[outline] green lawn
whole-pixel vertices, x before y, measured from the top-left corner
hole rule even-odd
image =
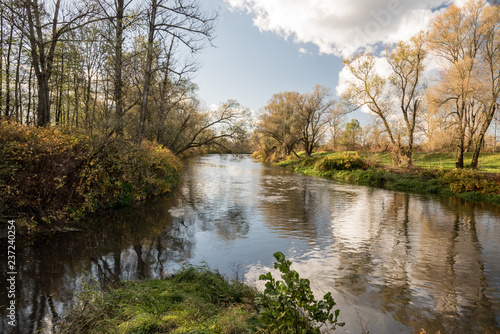
[[[414,164],[416,167],[429,168],[443,168],[447,169],[451,168],[455,168],[456,156],[454,153],[418,153],[418,152],[413,155]],[[479,170],[488,173],[500,173],[500,153],[481,153],[479,160]],[[392,164],[391,156],[389,153],[379,152],[365,152],[359,151],[357,152],[363,159],[372,164],[377,164],[387,166]],[[322,157],[339,155],[345,153],[344,151],[335,152],[327,151],[321,151],[313,153],[313,157]],[[471,164],[472,153],[465,153],[464,162],[466,166]],[[348,153],[354,154],[355,152],[353,151]],[[302,151],[299,155],[303,155]]]
[[[455,168],[455,156],[450,153],[414,153],[414,163],[417,168],[398,168],[393,166],[390,154],[386,153],[366,152],[335,152],[321,151],[313,153],[312,158],[305,158],[303,152],[299,153],[301,158],[290,157],[278,163],[279,166],[285,167],[307,175],[324,177],[343,182],[384,188],[393,190],[446,195],[455,195],[470,200],[500,204],[500,153],[484,153],[480,158],[480,170],[465,169],[459,170]],[[472,154],[465,154],[465,164],[470,163]],[[360,163],[366,165],[362,168],[358,167]]]

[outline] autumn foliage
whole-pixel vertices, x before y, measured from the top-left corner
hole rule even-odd
[[[4,216],[16,218],[18,222],[30,229],[35,229],[53,223],[59,224],[80,219],[88,213],[124,205],[150,197],[167,193],[176,184],[181,166],[179,161],[170,151],[155,143],[147,142],[137,145],[119,138],[99,138],[90,140],[88,136],[69,134],[55,127],[47,127],[39,128],[24,126],[14,122],[0,121],[0,193],[0,213]]]
[[[333,157],[326,157],[318,161],[314,166],[314,170],[321,172],[327,172],[333,170],[341,170],[362,169],[366,167],[366,164],[363,159],[356,154],[352,155],[345,153],[344,154],[332,156]]]

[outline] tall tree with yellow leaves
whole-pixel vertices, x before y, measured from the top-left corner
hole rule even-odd
[[[433,53],[441,59],[443,65],[440,74],[440,79],[432,88],[433,102],[439,106],[450,110],[447,117],[456,129],[457,155],[456,168],[464,168],[464,152],[468,149],[474,151],[471,168],[477,168],[480,151],[484,143],[484,138],[497,108],[497,102],[500,91],[500,63],[499,54],[500,38],[499,34],[500,14],[498,5],[489,4],[483,0],[470,0],[462,7],[452,5],[442,14],[436,17],[431,23],[431,29],[429,37],[429,46]]]
[[[387,78],[378,73],[374,56],[370,54],[361,54],[344,61],[353,78],[348,83],[348,89],[343,95],[343,99],[358,108],[365,106],[380,119],[393,146],[393,160],[397,165],[412,164],[415,131],[419,115],[423,109],[422,101],[424,89],[422,80],[423,64],[426,55],[424,34],[419,34],[407,42],[399,42],[392,50],[388,49],[386,59],[391,69],[391,75]]]

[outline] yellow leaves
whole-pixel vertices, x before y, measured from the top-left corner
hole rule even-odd
[[[500,194],[500,184],[494,180],[489,180],[484,177],[484,175],[474,170],[467,169],[455,170],[451,170],[445,173],[441,179],[442,183],[449,186],[451,191],[455,193],[472,192],[477,192],[485,194]]]
[[[24,126],[14,123],[0,120],[0,165],[7,167],[7,172],[0,174],[0,182],[3,192],[2,205],[6,205],[14,213],[19,213],[19,217],[28,212],[42,212],[35,218],[47,223],[61,220],[78,219],[90,212],[117,205],[124,205],[168,192],[178,179],[181,163],[170,151],[155,143],[147,142],[140,146],[123,141],[107,142],[102,138],[98,138],[91,142],[89,138],[80,135],[76,136],[53,127],[37,128]],[[95,150],[91,149],[92,145],[96,146]],[[70,177],[72,182],[67,182]]]

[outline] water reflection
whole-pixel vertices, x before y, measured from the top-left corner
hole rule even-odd
[[[307,177],[255,162],[248,158],[234,161],[217,157],[191,159],[185,168],[182,184],[172,197],[151,202],[135,208],[125,209],[92,221],[92,229],[85,232],[58,234],[31,240],[18,240],[18,328],[8,328],[6,317],[6,280],[0,281],[2,322],[0,332],[26,333],[49,332],[52,323],[64,315],[64,311],[72,301],[71,291],[77,291],[84,280],[95,279],[103,286],[122,279],[161,278],[188,262],[200,265],[202,261],[228,275],[243,274],[249,283],[259,285],[258,276],[272,267],[272,253],[281,250],[294,262],[294,268],[310,279],[314,291],[319,294],[332,291],[341,311],[341,320],[347,322],[346,332],[361,332],[356,322],[356,308],[372,333],[413,332],[425,328],[427,332],[456,333],[482,332],[500,330],[500,213],[498,208],[485,205],[476,205],[453,198],[436,198],[341,184],[318,178]],[[6,250],[6,240],[1,239],[0,248]]]

